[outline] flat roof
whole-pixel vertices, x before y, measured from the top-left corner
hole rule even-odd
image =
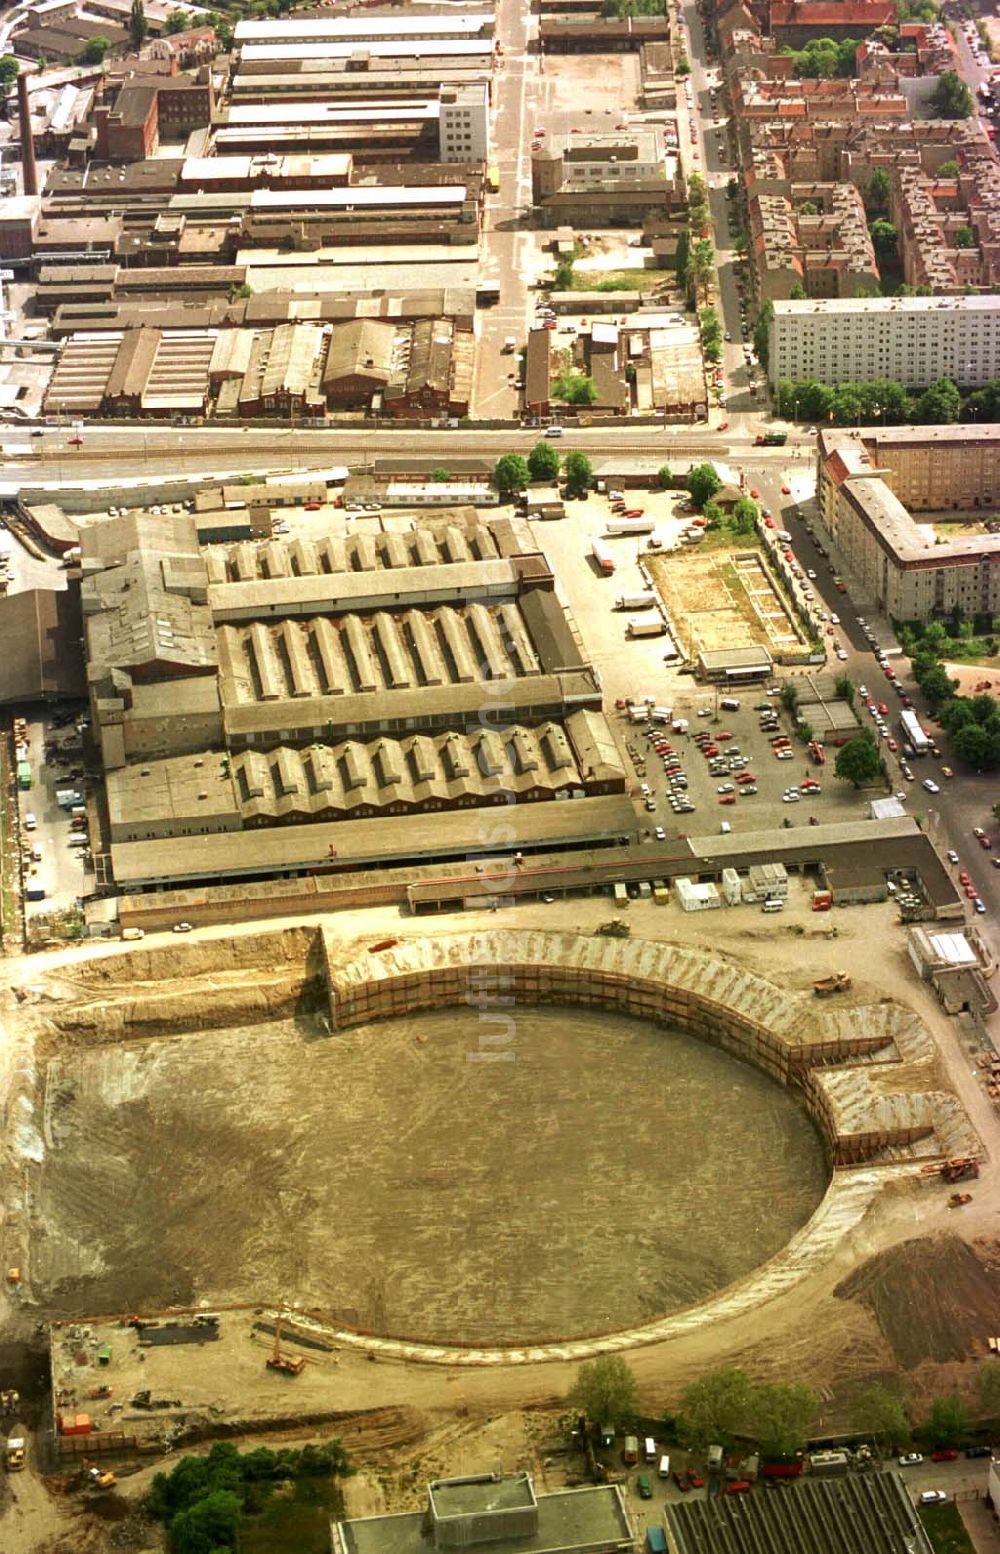
[[[241,61],[248,64],[258,62],[290,62],[301,59],[315,60],[351,58],[360,51],[374,59],[401,58],[481,58],[485,61],[491,60],[493,52],[492,39],[472,38],[425,38],[380,39],[369,41],[360,46],[356,41],[283,43],[252,45],[242,48]],[[248,74],[236,78],[236,87],[246,89],[252,84],[265,90],[272,78],[268,75],[257,76]],[[357,76],[348,76],[347,82],[357,86]],[[312,71],[304,76],[298,75],[295,79],[308,81]]]
[[[773,304],[775,319],[844,315],[868,315],[883,317],[899,314],[924,315],[937,312],[947,313],[992,314],[1000,312],[1000,293],[974,295],[875,297],[835,298],[816,300],[775,300]]]
[[[292,127],[299,125],[399,122],[438,119],[441,113],[437,100],[416,102],[401,107],[397,101],[379,103],[370,99],[362,103],[336,106],[330,102],[288,101],[235,105],[226,110],[225,123],[231,126],[279,125]]]
[[[387,569],[314,574],[211,584],[207,599],[216,623],[253,618],[272,620],[291,614],[326,612],[333,614],[390,608],[397,610],[428,600],[458,604],[468,600],[514,598],[518,590],[518,570],[513,560],[500,558],[420,566],[406,566]]]
[[[411,860],[430,861],[436,857],[475,856],[496,850],[496,841],[480,807],[427,814],[265,828],[197,837],[197,846],[184,846],[177,838],[112,844],[111,855],[115,881],[122,889],[179,880],[234,879],[298,871],[327,871]],[[635,810],[630,800],[620,795],[516,805],[504,809],[503,828],[506,847],[565,846],[567,839],[614,841],[635,831]],[[482,685],[475,688],[482,703]]]
[[[558,1551],[629,1550],[635,1547],[620,1486],[609,1485],[559,1491],[538,1496],[537,1530],[533,1536],[518,1535],[493,1539],[483,1546],[495,1554],[554,1554]],[[371,1517],[335,1524],[333,1546],[337,1554],[427,1554],[432,1546],[424,1533],[425,1511],[400,1515]]]
[[[314,41],[345,39],[361,40],[381,38],[445,36],[476,36],[494,24],[493,11],[469,15],[429,12],[418,15],[394,14],[391,18],[381,17],[289,18],[273,20],[240,20],[234,30],[234,44],[238,47],[248,44],[280,43],[295,39]]]
[[[393,186],[354,186],[341,188],[292,191],[261,189],[252,191],[249,198],[250,209],[307,210],[318,207],[347,209],[407,205],[453,206],[465,202],[467,190],[464,184]]]

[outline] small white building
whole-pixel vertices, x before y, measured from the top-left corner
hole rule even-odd
[[[728,867],[723,870],[722,877],[723,892],[727,906],[734,906],[740,903],[742,894],[742,883],[736,869]]]
[[[747,878],[742,882],[742,897],[744,901],[752,903],[773,899],[787,900],[788,894],[788,875],[785,866],[779,863],[753,864],[749,870]]]
[[[674,886],[676,898],[684,911],[689,912],[720,908],[723,904],[722,896],[713,882],[695,882],[686,876],[675,879]]]

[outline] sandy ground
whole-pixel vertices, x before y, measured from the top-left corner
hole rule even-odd
[[[962,1214],[948,1213],[944,1188],[918,1180],[882,1195],[875,1207],[801,1283],[752,1312],[631,1353],[645,1406],[653,1411],[672,1405],[685,1381],[724,1360],[745,1364],[756,1374],[810,1382],[824,1399],[824,1424],[831,1429],[846,1419],[853,1385],[904,1368],[918,1395],[968,1383],[995,1317],[982,1303],[983,1290],[993,1292],[998,1222],[995,1170],[989,1161]],[[996,1122],[971,1056],[980,1043],[960,1022],[947,1021],[909,966],[900,929],[890,905],[840,910],[820,921],[810,913],[804,888],[793,881],[790,909],[777,922],[748,907],[692,918],[671,907],[633,901],[628,912],[633,935],[713,946],[768,976],[780,965],[785,984],[805,987],[814,975],[844,964],[852,970],[858,1001],[896,998],[914,1008],[937,1038],[942,1062],[988,1149],[992,1147]],[[576,1371],[565,1363],[477,1370],[414,1365],[343,1351],[330,1361],[312,1362],[293,1384],[295,1405],[312,1413],[404,1410],[399,1430],[416,1433],[414,1447],[442,1428],[440,1471],[457,1471],[463,1455],[450,1441],[445,1422],[468,1433],[481,1467],[485,1449],[476,1429],[502,1413],[523,1422],[522,1409],[559,1408]],[[237,1394],[242,1418],[273,1415],[275,1377],[263,1369],[264,1347],[247,1322],[236,1359],[229,1353],[217,1379],[221,1396]],[[151,935],[139,950],[161,950],[177,972],[189,954],[229,957],[256,934],[252,928],[198,930],[185,946]],[[36,1062],[33,1040],[41,1005],[6,998],[5,1084],[15,1069],[22,1078]],[[971,1310],[950,1353],[941,1347],[941,1332],[948,1328],[949,1242],[931,1258],[924,1237],[958,1236],[969,1253],[960,1290]],[[608,915],[607,904],[596,900],[518,907],[518,925],[593,931]],[[45,1525],[47,1500],[18,1484],[18,1502],[0,1512],[0,1547],[33,1551],[35,1531],[11,1518],[36,1516]],[[11,987],[42,989],[45,980],[78,966],[80,951],[59,951],[5,964]],[[412,929],[394,908],[330,920],[328,929],[350,943]],[[429,935],[488,925],[487,914],[422,920],[419,931]],[[887,1314],[897,1301],[909,1323],[918,1307],[932,1305],[934,1314],[916,1328],[907,1349]],[[125,946],[94,946],[91,990],[98,986],[100,962],[122,954]],[[873,1257],[882,1258],[868,1284],[854,1288],[845,1282]],[[38,1313],[9,1308],[11,1333],[26,1332]],[[513,1431],[508,1452],[496,1451],[506,1467],[516,1462],[521,1424]],[[17,1228],[21,1216],[16,1198],[7,1204],[6,1234]],[[222,1364],[207,1345],[198,1351],[199,1365]],[[287,1238],[291,1267],[296,1265],[294,1233]],[[895,1263],[883,1261],[891,1248],[901,1248]],[[396,1491],[375,1486],[392,1504]],[[357,1446],[364,1461],[364,1431]]]

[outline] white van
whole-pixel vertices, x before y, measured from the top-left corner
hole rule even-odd
[[[658,1475],[659,1478],[665,1480],[669,1478],[670,1474],[670,1459],[669,1455],[663,1455],[659,1458]]]
[[[785,904],[784,900],[777,898],[767,898],[763,904],[762,911],[766,913],[771,913],[783,911]]]
[[[644,1440],[644,1461],[648,1464],[652,1464],[656,1462],[658,1458],[658,1451],[655,1439],[646,1437]]]
[[[562,426],[556,425],[550,425],[545,430],[545,434],[546,438],[554,439],[563,437],[563,430]]]
[[[124,941],[136,941],[144,938],[144,930],[140,928],[130,927],[126,927],[121,930],[121,939]]]
[[[740,703],[739,699],[731,697],[720,698],[719,705],[722,710],[729,711],[736,711],[740,709]]]

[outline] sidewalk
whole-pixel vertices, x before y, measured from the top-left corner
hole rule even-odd
[[[1000,1529],[990,1508],[982,1498],[958,1501],[958,1507],[963,1523],[978,1554],[996,1554],[1000,1549]]]

